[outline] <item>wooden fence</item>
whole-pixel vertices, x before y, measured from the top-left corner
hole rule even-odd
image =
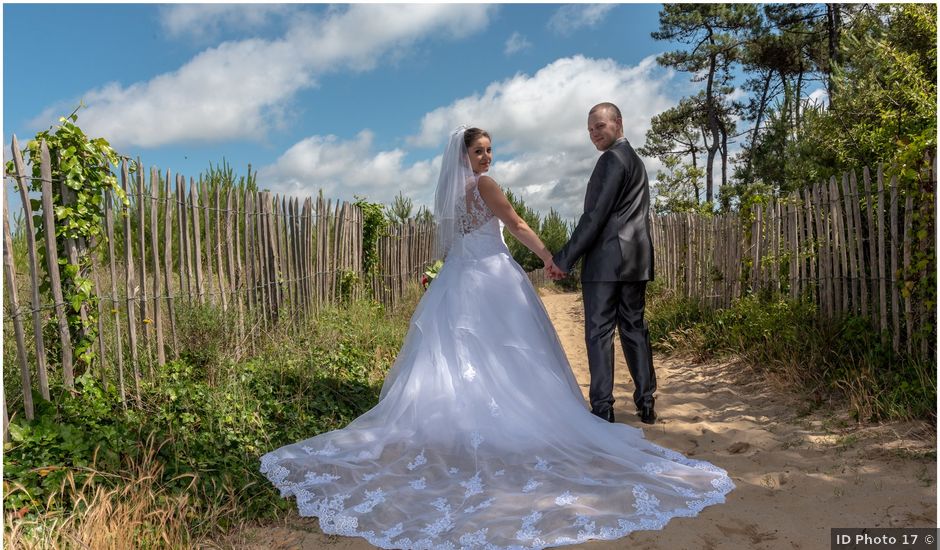
[[[394,307],[432,261],[433,226],[414,222],[393,226],[378,240],[378,267],[372,274],[363,273],[363,213],[356,205],[317,197],[305,199],[208,184],[151,168],[147,173],[138,160],[136,172],[123,163],[118,179],[130,203],[126,206],[110,193],[104,193],[106,242],[96,250],[96,243],[68,242],[65,247],[72,264],[86,247],[94,250],[90,277],[98,300],[97,369],[116,384],[124,401],[127,386],[139,397],[142,364],[152,369],[179,355],[178,313],[181,307],[210,304],[222,310],[237,335],[237,347],[249,350],[261,331],[317,313],[322,306],[362,297],[368,289],[384,304]],[[49,360],[60,370],[66,388],[74,385],[76,362],[67,319],[69,307],[62,294],[63,274],[59,273],[53,201],[55,185],[67,197],[67,190],[51,176],[48,148],[42,143],[40,160],[42,235],[54,235],[37,243],[28,186],[32,171],[27,169],[13,136],[14,175],[23,205],[22,232],[26,240],[28,267],[15,265],[7,205],[4,200],[4,263],[7,297],[4,314],[14,327],[25,417],[33,418],[32,387],[35,372],[41,397],[49,399]],[[50,316],[56,319],[57,333],[52,342],[43,328]],[[40,284],[48,274],[52,298],[41,296]],[[45,247],[47,262],[40,266],[38,246]]]
[[[120,182],[129,200],[129,206],[105,194],[105,244],[65,242],[70,261],[86,247],[97,250],[90,276],[98,299],[97,369],[116,384],[124,401],[127,386],[138,396],[141,378],[180,353],[179,309],[210,304],[228,314],[240,348],[250,350],[263,330],[292,324],[328,305],[363,296],[366,291],[392,308],[433,260],[433,225],[414,222],[391,226],[378,243],[378,269],[370,275],[363,272],[363,212],[354,205],[321,197],[304,199],[203,183],[151,169],[131,172],[126,164],[121,167]],[[655,216],[652,224],[657,276],[668,289],[719,308],[755,290],[766,289],[813,300],[825,316],[852,314],[868,317],[890,337],[894,349],[931,358],[936,348],[935,311],[910,291],[916,242],[911,235],[915,210],[913,198],[879,168],[873,179],[866,168],[859,182],[854,173],[769,202],[749,212],[710,217],[691,214]],[[75,363],[54,237],[37,243],[27,182],[30,177],[13,136],[13,160],[22,204],[27,266],[17,266],[4,202],[4,272],[8,299],[3,312],[14,328],[25,416],[33,418],[32,387],[49,399],[49,361],[56,365],[66,386],[73,386]],[[44,235],[54,235],[53,186],[47,148],[41,147],[41,218]],[[52,299],[42,297],[40,282],[49,275]],[[43,330],[48,317],[56,319],[55,338]],[[930,189],[937,183],[935,161],[930,160]],[[542,270],[530,274],[531,282],[545,284]],[[53,260],[39,265],[40,245]],[[7,410],[4,397],[4,429]]]
[[[393,224],[388,227],[386,235],[379,242],[379,251],[380,267],[372,282],[373,296],[388,306],[395,308],[410,285],[419,282],[423,273],[434,261],[434,239],[435,233],[434,224],[429,222],[420,223],[412,219],[402,224]]]
[[[914,239],[912,222],[925,205],[914,203],[913,194],[899,188],[897,178],[879,167],[873,176],[866,167],[859,182],[855,171],[754,207],[745,219],[738,213],[711,217],[682,213],[653,217],[653,237],[656,254],[656,274],[671,291],[700,300],[711,307],[722,308],[749,292],[768,290],[813,300],[824,319],[853,314],[871,319],[875,327],[889,336],[894,350],[932,360],[936,351],[935,304],[929,304],[917,290],[918,280],[927,272],[937,270],[932,239]],[[936,189],[936,159],[928,156],[927,189]],[[933,258],[926,268],[911,268],[916,253]],[[930,218],[935,221],[935,212],[929,204]]]

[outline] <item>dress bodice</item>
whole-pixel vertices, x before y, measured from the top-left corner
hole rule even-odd
[[[479,179],[479,175],[475,175],[472,182],[468,182],[464,199],[464,209],[459,214],[459,223],[461,235],[467,235],[481,228],[494,218],[495,216],[486,204],[480,194],[478,186]]]
[[[475,175],[472,181],[468,182],[462,207],[458,213],[458,235],[452,253],[456,252],[462,256],[481,257],[508,251],[502,234],[503,224],[495,215],[486,204],[481,195],[478,187],[479,175]]]

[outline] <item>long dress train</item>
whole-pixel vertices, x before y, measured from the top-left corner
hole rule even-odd
[[[721,502],[734,486],[725,471],[707,462],[694,460],[645,440],[641,429],[601,420],[589,412],[554,329],[539,298],[520,266],[511,258],[502,237],[501,224],[485,206],[474,183],[467,190],[467,210],[461,232],[439,274],[418,304],[402,349],[383,386],[379,403],[346,427],[277,449],[262,457],[261,470],[284,496],[295,495],[301,516],[318,516],[324,533],[362,537],[381,548],[545,548],[596,539],[616,539],[636,530],[662,529],[672,517],[696,516],[704,507]]]

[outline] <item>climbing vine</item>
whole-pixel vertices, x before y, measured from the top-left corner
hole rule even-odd
[[[57,255],[63,294],[75,356],[80,365],[88,366],[95,356],[97,298],[91,277],[92,256],[97,246],[103,242],[104,192],[112,192],[127,206],[128,201],[112,170],[112,165],[117,165],[122,159],[104,138],[89,138],[77,124],[77,109],[68,116],[60,118],[58,125],[37,133],[34,139],[28,141],[23,152],[30,160],[32,177],[27,179],[28,190],[42,193],[40,150],[42,140],[47,144],[50,156]],[[47,273],[41,283],[41,291],[47,296],[51,296],[51,282]],[[35,225],[37,241],[43,241],[44,229],[39,220]],[[38,247],[41,264],[47,266],[46,247]],[[32,212],[42,210],[41,199],[31,199]],[[6,165],[7,173],[15,173],[12,160]]]
[[[378,241],[383,234],[389,223],[384,212],[383,204],[369,202],[363,197],[357,196],[355,205],[363,212],[363,272],[372,275],[378,267]]]

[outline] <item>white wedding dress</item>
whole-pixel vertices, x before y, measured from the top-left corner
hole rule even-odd
[[[362,537],[381,548],[545,548],[596,539],[616,539],[636,530],[662,529],[671,518],[694,516],[706,506],[722,502],[734,486],[724,470],[646,441],[640,428],[603,421],[588,410],[555,331],[540,300],[520,266],[511,258],[502,236],[502,224],[483,203],[474,181],[467,190],[467,209],[458,221],[457,237],[440,272],[416,308],[404,345],[384,384],[379,404],[343,428],[277,449],[262,457],[261,470],[284,496],[295,495],[301,516],[318,516],[324,533]]]

